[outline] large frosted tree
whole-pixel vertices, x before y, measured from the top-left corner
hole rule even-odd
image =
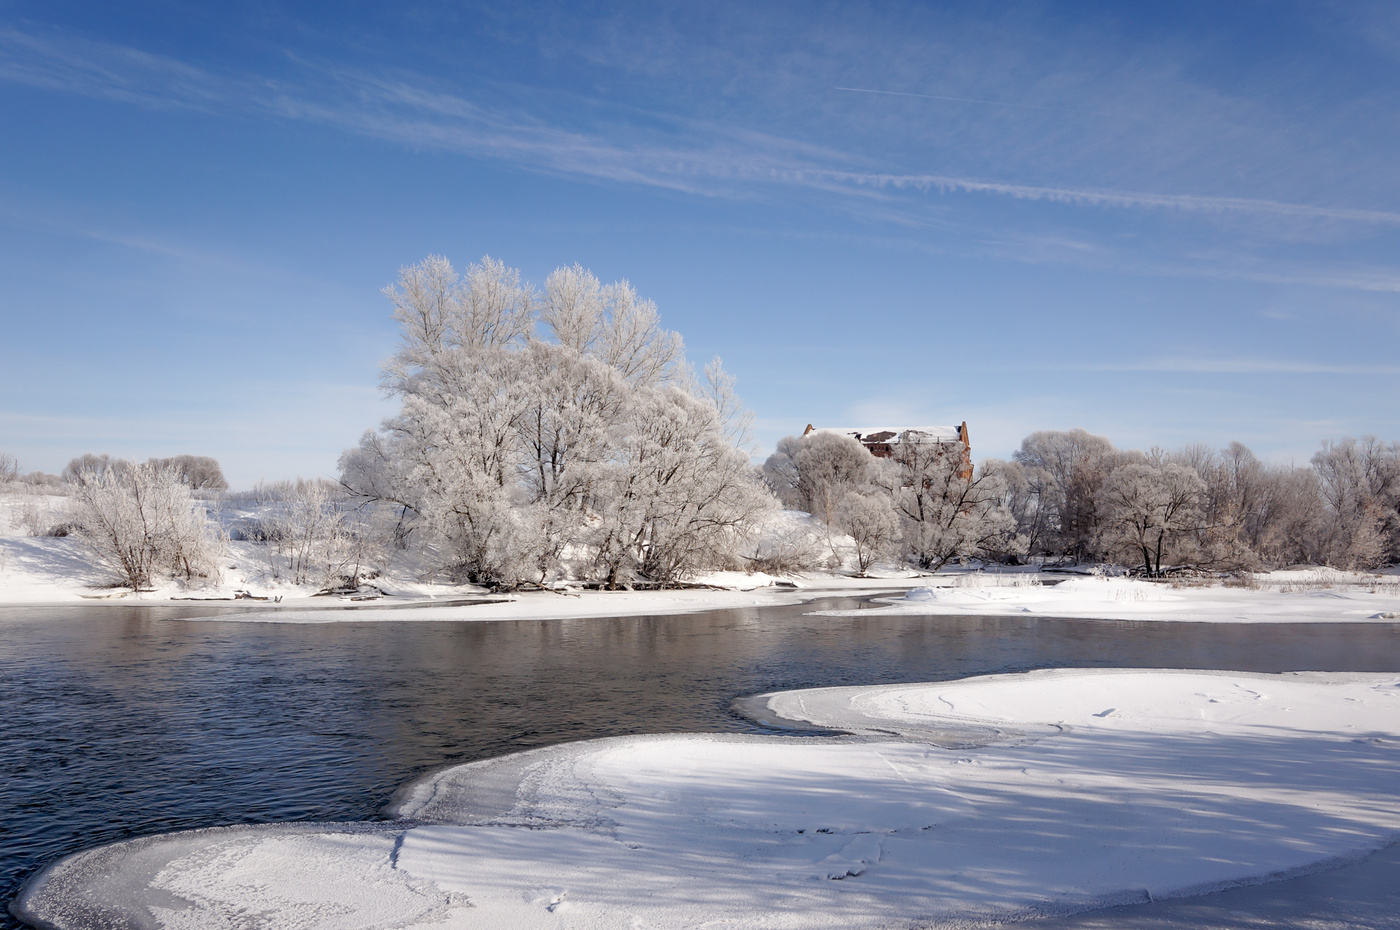
[[[626,281],[606,286],[582,267],[560,268],[547,279],[542,293],[521,282],[519,273],[487,257],[459,276],[445,259],[434,257],[402,271],[399,284],[386,290],[403,331],[400,348],[384,369],[384,386],[401,401],[401,410],[342,457],[342,482],[360,497],[397,504],[439,565],[456,578],[507,586],[574,570],[617,584],[637,578],[670,583],[689,573],[733,562],[735,547],[773,503],[731,441],[736,416],[731,379],[716,365],[706,372],[710,389],[700,388],[687,365],[680,336],[661,327],[655,305],[639,297]]]

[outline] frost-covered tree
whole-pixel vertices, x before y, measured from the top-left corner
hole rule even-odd
[[[1322,543],[1323,554],[1329,564],[1347,568],[1371,568],[1400,559],[1400,444],[1380,442],[1373,435],[1358,439],[1348,438],[1335,442],[1325,442],[1312,461],[1319,483],[1326,514]]]
[[[832,526],[837,506],[848,492],[866,493],[873,487],[879,463],[861,444],[851,437],[828,432],[815,432],[803,438],[784,437],[763,466],[764,479],[786,507],[812,514]]]
[[[1081,428],[1069,431],[1040,431],[1027,436],[1012,458],[1025,469],[1028,491],[1036,500],[1031,512],[1044,522],[1045,532],[1036,534],[1041,540],[1041,551],[1067,554],[1080,559],[1096,555],[1095,546],[1100,537],[1099,502],[1103,483],[1119,462],[1120,455],[1106,438],[1092,435]]]
[[[530,499],[552,509],[582,510],[601,481],[600,465],[607,461],[616,425],[621,422],[632,392],[616,369],[563,345],[533,341],[518,355],[518,374],[531,389],[525,392],[517,430],[523,442],[524,476]]]
[[[1326,516],[1318,476],[1311,467],[1271,466],[1265,470],[1266,487],[1258,508],[1258,517],[1251,525],[1251,545],[1268,567],[1304,562],[1322,561],[1322,534]]]
[[[19,476],[19,466],[18,459],[14,456],[0,451],[0,484],[13,482],[18,480]]]
[[[991,489],[998,497],[1000,503],[1012,519],[1014,528],[1013,544],[1001,553],[1015,559],[1028,553],[1044,551],[1044,542],[1051,529],[1048,524],[1049,510],[1041,505],[1043,486],[1035,480],[1031,470],[1017,461],[986,459],[978,468],[996,483]]]
[[[616,370],[632,385],[638,387],[657,387],[679,376],[685,364],[683,343],[679,334],[661,328],[656,305],[652,301],[639,298],[635,291],[625,280],[604,288],[605,316],[598,335],[588,353]]]
[[[982,469],[970,474],[958,450],[937,442],[897,442],[893,458],[877,458],[852,437],[818,431],[802,439],[785,437],[763,466],[764,479],[788,508],[804,510],[855,539],[860,570],[867,571],[871,560],[901,549],[918,566],[935,570],[955,557],[1016,557],[1025,553],[1026,541],[1017,532],[1017,522],[1006,505],[1007,483],[999,469]],[[887,529],[893,525],[898,545],[890,549]]]
[[[590,272],[576,265],[571,268],[559,268],[546,280],[544,297],[539,308],[539,318],[553,333],[559,344],[583,355],[595,358],[614,369],[631,385],[654,387],[677,378],[685,364],[683,343],[679,335],[662,328],[655,303],[639,297],[626,280],[605,286]]]
[[[1400,444],[1367,437],[1325,443],[1307,467],[1263,464],[1240,442],[1219,450],[1195,443],[1172,453],[1116,451],[1107,439],[1076,430],[1067,432],[1038,432],[1026,438],[1011,462],[993,465],[1004,480],[1003,499],[1033,552],[1069,554],[1076,557],[1118,558],[1131,549],[1149,572],[1159,560],[1145,558],[1121,518],[1125,506],[1123,476],[1110,488],[1107,478],[1129,464],[1160,470],[1173,464],[1196,474],[1203,482],[1189,530],[1169,529],[1163,551],[1175,562],[1225,570],[1253,570],[1303,562],[1320,562],[1342,568],[1371,568],[1400,560]]]
[[[514,508],[524,500],[518,483],[522,465],[519,426],[526,402],[526,385],[519,378],[512,354],[496,349],[479,351],[459,360],[450,376],[453,390],[439,397],[421,394],[404,395],[401,413],[385,423],[391,435],[390,448],[400,456],[400,471],[407,470],[408,485],[400,491],[443,545],[446,567],[455,576],[478,583],[501,583],[519,576],[533,557]]]
[[[848,489],[832,509],[832,525],[852,539],[858,570],[863,577],[876,561],[897,553],[901,537],[901,526],[888,495],[879,489],[873,488],[865,492]]]
[[[740,450],[748,450],[753,442],[752,430],[753,418],[752,413],[746,409],[735,390],[736,378],[724,370],[721,357],[717,355],[703,369],[704,380],[700,387],[700,395],[715,408],[727,440]]]
[[[407,525],[437,550],[442,567],[455,577],[496,586],[543,580],[571,561],[611,582],[634,577],[667,582],[730,557],[742,525],[771,502],[725,434],[726,421],[736,416],[722,369],[715,368],[713,401],[694,397],[680,337],[661,328],[654,304],[640,298],[626,282],[605,286],[581,267],[559,269],[547,279],[542,297],[520,281],[518,273],[486,258],[460,278],[445,259],[434,258],[402,271],[399,284],[387,290],[402,328],[402,346],[385,368],[384,385],[401,400],[401,411],[341,458],[342,483],[361,498],[396,504]]]
[[[1164,556],[1173,555],[1173,547],[1200,526],[1200,504],[1206,490],[1205,484],[1193,468],[1172,462],[1158,463],[1133,462],[1119,466],[1104,481],[1101,491],[1102,515],[1109,542],[1117,541],[1120,548],[1133,553],[1142,560],[1143,570],[1150,575],[1161,575]]]
[[[217,577],[223,542],[175,469],[123,461],[119,466],[80,470],[71,481],[72,524],[76,535],[121,584],[136,590],[147,589],[158,581],[171,578],[187,582]]]
[[[1256,569],[1263,564],[1252,539],[1265,484],[1263,467],[1248,449],[1239,443],[1233,443],[1221,453],[1203,445],[1192,445],[1172,454],[1169,460],[1194,470],[1204,481],[1204,489],[1200,503],[1202,525],[1198,533],[1202,564],[1227,569]]]
[[[228,484],[216,459],[207,456],[179,455],[166,458],[152,458],[147,462],[153,469],[171,471],[192,490],[222,491],[228,489]],[[76,482],[86,473],[100,473],[110,468],[119,471],[131,467],[133,463],[124,459],[118,459],[106,454],[87,453],[71,460],[63,470],[62,476],[65,481]]]
[[[433,256],[418,265],[402,269],[398,284],[385,289],[401,328],[401,345],[384,369],[382,384],[402,401],[401,412],[384,423],[382,436],[366,435],[358,448],[342,457],[342,482],[365,499],[395,503],[434,539],[444,567],[453,577],[496,584],[516,577],[533,556],[514,508],[519,501],[520,441],[518,430],[526,404],[526,390],[513,354],[526,344],[534,327],[535,294],[515,270],[487,257],[460,276],[445,258]]]
[[[1310,469],[1267,465],[1259,461],[1245,445],[1235,442],[1219,452],[1199,447],[1172,454],[1170,460],[1195,468],[1207,486],[1202,501],[1202,527],[1198,534],[1201,565],[1229,570],[1251,570],[1317,559],[1322,510],[1316,474]]]
[[[803,510],[806,503],[799,490],[799,471],[795,460],[802,440],[794,436],[786,436],[779,440],[774,451],[763,463],[761,471],[765,483],[781,503],[784,508],[790,510]]]
[[[894,460],[898,466],[890,491],[903,524],[905,546],[910,559],[921,568],[936,571],[952,559],[1024,554],[1026,540],[1018,535],[1016,521],[1005,503],[1006,482],[998,470],[984,466],[969,476],[960,455],[949,454],[939,444],[904,442],[897,445]]]
[[[61,476],[65,482],[77,482],[86,474],[101,474],[109,469],[122,470],[132,464],[128,460],[114,459],[108,454],[86,453],[70,460],[63,470]]]
[[[167,458],[152,459],[151,463],[158,467],[172,469],[187,486],[194,490],[221,491],[228,489],[228,483],[217,460],[210,456],[179,455]]]
[[[581,356],[589,353],[600,334],[606,310],[603,285],[592,273],[575,264],[572,268],[558,268],[546,279],[544,294],[539,310],[540,321],[548,327],[558,344],[571,349]]]
[[[643,388],[634,394],[615,456],[610,463],[595,507],[599,519],[593,535],[601,578],[613,584],[631,573],[655,580],[672,581],[700,568],[736,562],[738,550],[772,506],[772,500],[753,474],[746,457],[726,441],[716,408],[672,385],[659,388]]]

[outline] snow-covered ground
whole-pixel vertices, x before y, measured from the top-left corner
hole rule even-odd
[[[1391,621],[1400,620],[1400,579],[1390,576],[1313,570],[1272,572],[1255,576],[1250,586],[1230,587],[1218,582],[1183,585],[1103,577],[1076,577],[1048,585],[1031,576],[977,575],[940,579],[937,585],[918,586],[902,596],[880,599],[886,606],[859,615],[997,615],[1020,614],[1067,618],[1246,623]],[[822,615],[849,616],[850,611],[826,611]]]
[[[1363,856],[1400,836],[1400,676],[1369,674],[1256,674],[1120,670],[1059,670],[943,683],[788,692],[750,701],[761,715],[852,732],[844,737],[652,736],[586,741],[455,767],[408,786],[388,822],[229,828],[142,839],[80,854],[58,864],[23,897],[28,914],[60,927],[130,924],[172,928],[266,927],[611,928],[867,928],[1024,919],[1286,877]]]
[[[490,596],[481,588],[429,580],[423,566],[402,555],[372,582],[386,597],[372,601],[333,596],[316,596],[316,587],[292,585],[275,570],[273,553],[265,543],[230,539],[220,577],[190,588],[173,582],[140,594],[106,586],[111,580],[76,537],[31,534],[32,528],[61,524],[68,501],[61,496],[12,492],[0,494],[0,605],[79,604],[119,598],[124,603],[160,604],[174,602],[231,600],[243,592],[269,601],[265,610],[232,613],[220,619],[309,623],[355,621],[558,619],[683,613],[702,610],[795,604],[829,593],[857,594],[906,589],[928,582],[928,575],[892,567],[862,579],[843,572],[823,571],[780,577],[758,572],[712,572],[690,580],[706,588],[658,592],[561,590]],[[224,505],[216,515],[227,530],[256,515],[256,505]],[[806,515],[783,513],[778,528],[791,531]],[[456,606],[434,606],[443,600]],[[241,601],[243,607],[259,602]]]
[[[316,587],[291,585],[275,568],[273,551],[266,544],[236,539],[228,541],[219,577],[188,586],[170,581],[151,591],[134,594],[127,589],[110,587],[114,576],[95,561],[88,549],[76,537],[50,535],[50,528],[64,524],[68,505],[67,497],[13,488],[0,489],[0,606],[26,604],[64,604],[120,598],[130,603],[165,603],[175,599],[231,599],[241,591],[265,598],[316,605],[327,603],[327,598],[314,598]],[[482,592],[477,588],[422,581],[416,566],[404,564],[382,583],[386,591],[399,598],[453,597]],[[219,505],[214,502],[215,517],[226,531],[255,511],[247,505]]]
[[[809,587],[775,587],[770,584],[760,588],[720,590],[691,589],[660,591],[581,591],[568,594],[532,591],[494,597],[483,596],[476,602],[437,606],[427,599],[378,607],[360,603],[345,609],[320,603],[303,606],[291,600],[265,610],[242,611],[215,618],[221,621],[288,623],[332,623],[336,622],[557,620],[678,614],[710,610],[767,607],[799,604],[828,594],[860,594],[908,586],[918,580],[897,579],[873,584],[871,579],[808,579]]]

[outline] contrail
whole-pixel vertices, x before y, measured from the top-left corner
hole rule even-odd
[[[1038,105],[939,95],[844,87],[835,87],[838,91],[928,99],[1045,111],[1091,115],[1103,117],[1159,121],[1151,117],[1128,113],[1111,113],[1070,108]]]
[[[987,181],[959,177],[932,175],[899,175],[815,169],[806,171],[807,175],[827,177],[837,181],[866,186],[1000,194],[1020,199],[1113,206],[1171,208],[1197,212],[1253,213],[1400,225],[1400,212],[1340,207],[1327,207],[1251,198],[1181,194],[1163,194],[1097,189],[1060,188]]]

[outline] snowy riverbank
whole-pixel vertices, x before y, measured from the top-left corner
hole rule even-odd
[[[576,584],[552,584],[552,589],[493,594],[478,586],[442,582],[413,553],[402,553],[376,573],[365,590],[355,595],[319,595],[315,584],[291,584],[280,560],[266,543],[228,539],[218,575],[189,586],[167,580],[148,592],[111,587],[113,576],[75,536],[30,535],[30,527],[61,524],[67,500],[57,496],[0,494],[0,607],[99,604],[228,606],[235,609],[219,619],[276,622],[316,623],[350,621],[561,619],[686,613],[705,610],[798,604],[828,594],[866,594],[904,590],[927,583],[929,575],[893,565],[858,579],[849,572],[821,571],[779,576],[758,572],[711,572],[688,578],[694,587],[661,591],[595,591]],[[215,516],[228,532],[260,512],[250,505],[240,508],[226,506]],[[789,531],[811,522],[806,514],[784,513],[775,518],[778,530]]]
[[[51,869],[23,898],[27,914],[63,928],[146,915],[158,927],[231,927],[255,913],[261,927],[701,927],[721,922],[771,928],[901,927],[913,919],[957,922],[1019,919],[1202,891],[1298,874],[1369,854],[1400,833],[1400,676],[1060,670],[932,684],[788,692],[750,702],[783,719],[871,735],[823,738],[660,736],[584,741],[452,768],[407,787],[388,822],[228,828],[137,840],[73,856]]]
[[[1320,570],[1274,572],[1253,576],[1248,586],[1231,587],[1221,583],[1185,585],[1101,577],[1074,577],[1049,586],[1026,576],[969,576],[938,579],[934,585],[918,586],[902,596],[879,599],[885,606],[859,612],[859,616],[900,615],[1017,615],[1090,619],[1246,623],[1400,621],[1400,578]],[[853,616],[853,611],[824,611],[823,616]]]
[[[12,530],[0,534],[0,606],[106,603],[237,607],[220,620],[297,623],[467,620],[564,619],[673,614],[708,610],[801,604],[829,594],[863,595],[898,592],[873,609],[823,612],[829,616],[934,615],[1025,615],[1090,619],[1214,622],[1347,622],[1400,619],[1400,576],[1325,570],[1284,571],[1253,575],[1237,586],[1205,582],[1180,584],[1018,570],[977,572],[958,569],[931,575],[891,566],[862,578],[839,572],[814,571],[782,576],[744,572],[716,572],[693,579],[703,587],[661,591],[593,591],[576,587],[495,595],[470,585],[451,585],[421,580],[411,566],[375,579],[383,597],[315,596],[312,589],[269,580],[266,547],[233,541],[223,577],[203,588],[188,590],[174,584],[142,594],[102,587],[103,574],[77,540],[70,537],[28,537]],[[258,600],[234,599],[249,592]]]
[[[191,591],[174,585],[143,593],[100,587],[102,576],[72,539],[0,538],[0,607],[103,604],[226,607],[230,610],[212,619],[223,621],[293,623],[443,621],[556,620],[688,613],[708,610],[793,605],[832,595],[859,595],[906,590],[929,582],[928,575],[900,569],[873,572],[866,579],[829,571],[779,577],[757,572],[714,572],[696,578],[694,587],[665,590],[588,590],[577,586],[496,594],[474,586],[421,582],[410,576],[375,579],[382,596],[316,594],[304,587],[252,583],[234,567],[221,582]]]
[[[676,614],[707,610],[801,604],[829,594],[895,594],[873,610],[858,610],[861,617],[888,615],[1028,615],[1064,618],[1212,622],[1347,622],[1400,619],[1400,576],[1319,569],[1263,573],[1222,582],[1165,583],[989,566],[985,572],[959,567],[930,575],[890,564],[862,578],[843,571],[817,570],[779,576],[755,572],[715,572],[689,579],[700,587],[661,591],[593,591],[574,586],[496,595],[476,586],[444,584],[406,554],[373,577],[375,596],[317,596],[315,586],[290,584],[267,544],[230,539],[219,576],[191,588],[170,581],[148,593],[108,587],[111,577],[74,536],[28,535],[27,527],[48,525],[62,518],[64,498],[0,494],[0,606],[106,603],[234,607],[221,620],[298,623],[398,621],[560,619]],[[786,511],[776,519],[776,529],[792,533],[810,524],[809,516]],[[217,515],[228,529],[254,512],[229,507]],[[837,536],[829,555],[839,565],[848,546]],[[830,611],[825,616],[852,616],[854,611]]]

